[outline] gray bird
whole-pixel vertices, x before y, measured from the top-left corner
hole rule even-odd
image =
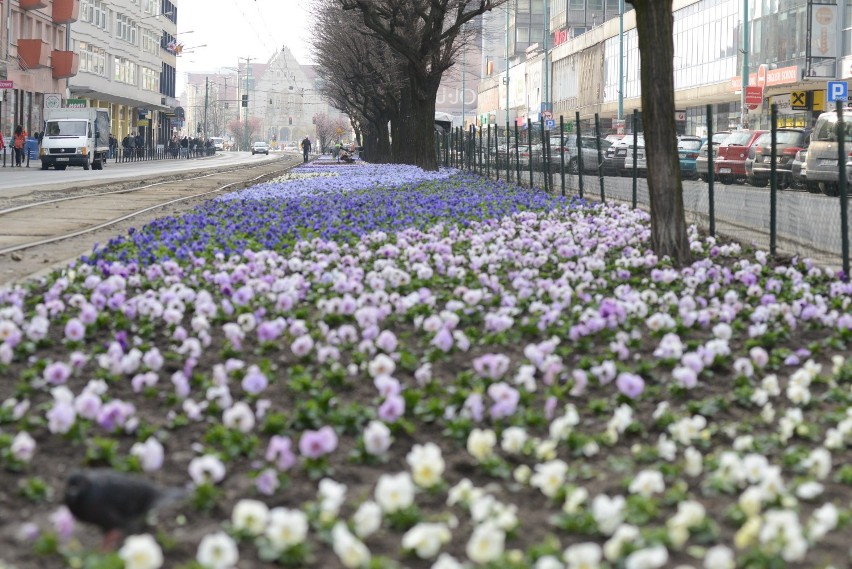
[[[66,505],[77,520],[95,525],[101,528],[105,534],[104,549],[122,535],[129,535],[139,533],[143,530],[148,513],[186,498],[187,493],[184,489],[160,486],[139,476],[121,473],[107,469],[93,469],[82,471],[75,471],[68,478],[64,500]]]

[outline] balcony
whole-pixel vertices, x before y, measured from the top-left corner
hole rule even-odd
[[[20,0],[19,4],[22,10],[32,10],[44,8],[48,6],[48,0]]]
[[[19,39],[17,45],[17,54],[21,64],[22,69],[34,69],[48,67],[50,64],[49,58],[51,53],[50,46],[47,42],[40,39]]]
[[[80,0],[54,0],[52,7],[52,18],[54,23],[58,25],[63,24],[68,24],[77,21],[79,18],[80,6]]]
[[[79,64],[79,54],[72,51],[53,50],[51,53],[52,75],[53,79],[61,79],[71,77],[77,75]]]

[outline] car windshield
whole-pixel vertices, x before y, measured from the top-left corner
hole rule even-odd
[[[48,121],[45,130],[47,136],[87,136],[87,121],[80,120],[78,121]]]
[[[730,136],[730,132],[723,132],[721,133],[717,133],[713,135],[713,143],[716,144],[725,143],[726,139]]]
[[[734,133],[730,134],[723,144],[726,145],[735,145],[742,146],[747,145],[753,134],[749,131],[739,131]]]
[[[678,148],[686,150],[698,150],[702,144],[700,139],[683,139],[678,142]]]

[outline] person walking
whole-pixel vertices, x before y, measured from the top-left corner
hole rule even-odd
[[[311,148],[311,142],[308,136],[307,136],[302,140],[303,159],[306,164],[308,161],[309,155]]]
[[[24,155],[24,148],[26,143],[27,133],[25,129],[19,123],[14,130],[13,144],[15,155],[15,165],[21,168]]]

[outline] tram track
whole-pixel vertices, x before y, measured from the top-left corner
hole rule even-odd
[[[99,185],[95,188],[71,188],[62,191],[62,195],[41,200],[36,191],[7,200],[0,212],[0,284],[36,274],[47,266],[69,261],[91,250],[92,239],[109,238],[134,226],[140,226],[156,217],[179,214],[219,194],[244,188],[276,178],[302,163],[299,158],[285,159],[200,172],[194,170],[189,177],[173,173],[163,173],[162,179],[155,177],[145,182],[123,180]]]

